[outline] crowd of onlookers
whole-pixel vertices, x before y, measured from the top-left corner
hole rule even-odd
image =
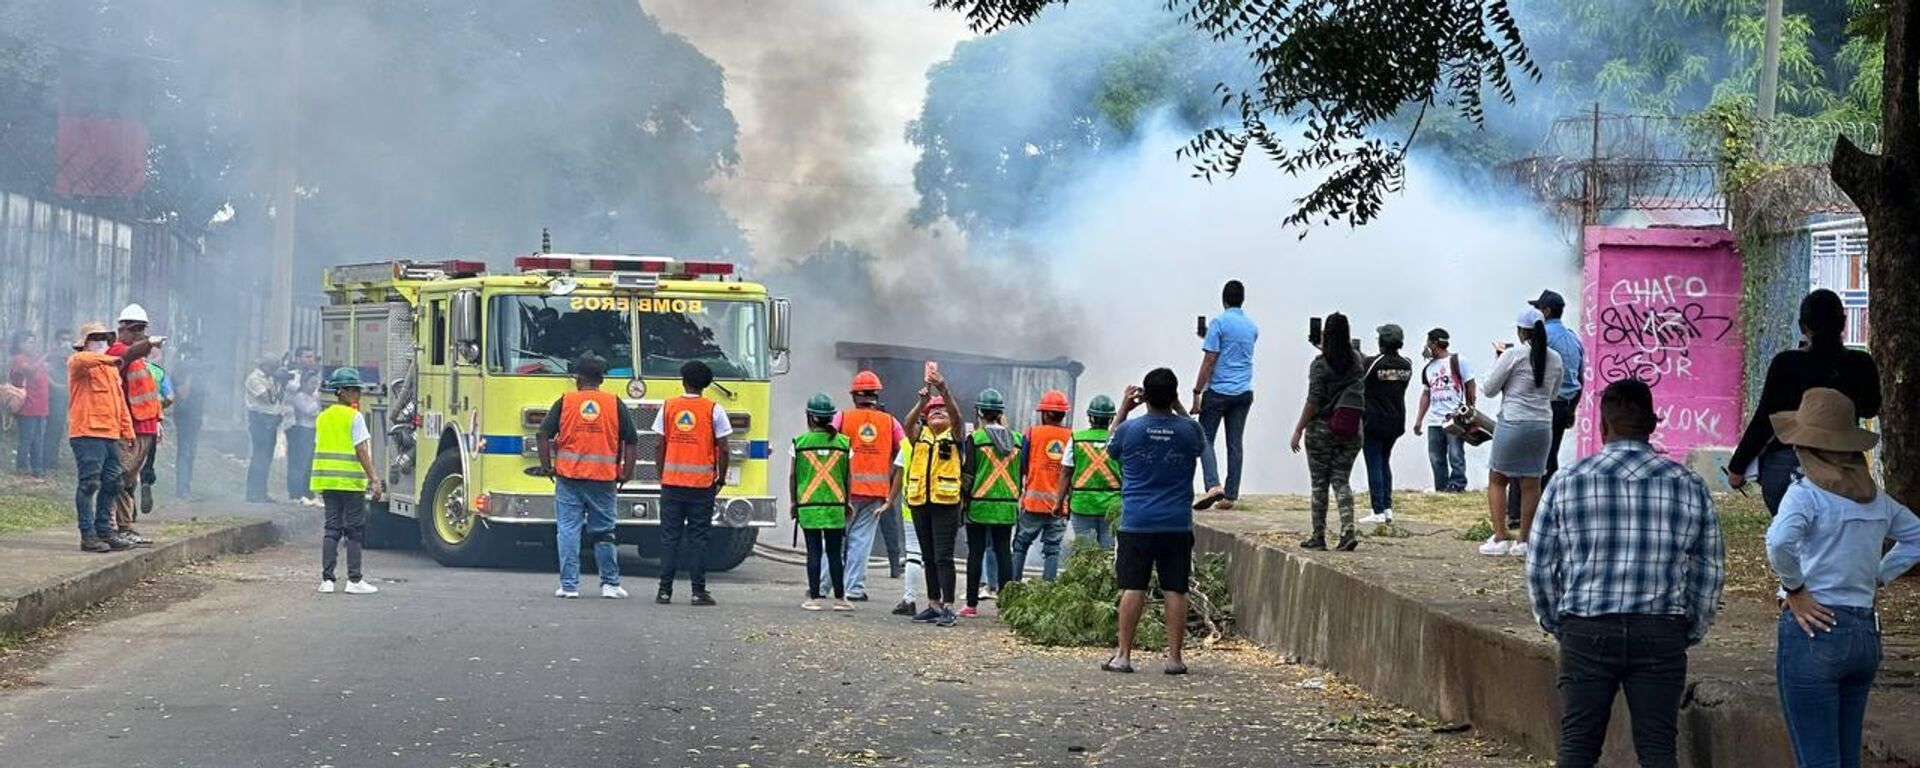
[[[320,507],[319,499],[310,488],[316,421],[323,407],[321,396],[321,371],[314,348],[302,345],[283,356],[263,356],[257,360],[243,382],[250,450],[246,497],[249,502],[263,503],[273,501],[268,488],[271,469],[281,436],[285,434],[285,472],[287,501]]]

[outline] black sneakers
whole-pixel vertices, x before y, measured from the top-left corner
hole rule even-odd
[[[718,605],[711,595],[704,590],[695,590],[692,595],[690,604],[699,607],[708,607]]]
[[[1300,547],[1307,550],[1325,551],[1327,547],[1324,537],[1317,536],[1301,542]]]
[[[105,553],[113,551],[112,547],[105,541],[91,536],[83,537],[80,548],[83,552]]]
[[[659,590],[656,595],[655,602],[662,605],[672,604],[672,590],[663,588]]]
[[[891,611],[892,615],[911,617],[915,615],[914,604],[905,601],[901,601]]]

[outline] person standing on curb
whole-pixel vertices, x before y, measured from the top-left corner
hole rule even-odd
[[[1333,313],[1326,317],[1320,345],[1323,352],[1310,363],[1308,392],[1289,445],[1291,452],[1300,453],[1304,439],[1310,469],[1312,530],[1310,537],[1299,544],[1304,550],[1327,550],[1326,527],[1330,491],[1338,510],[1341,534],[1335,548],[1346,553],[1358,547],[1350,475],[1361,446],[1361,422],[1364,409],[1363,362],[1353,345],[1349,321],[1343,314]]]
[[[661,471],[661,573],[655,602],[670,605],[676,571],[683,567],[689,572],[693,606],[712,606],[717,603],[706,590],[705,573],[708,532],[713,518],[716,493],[726,482],[730,459],[726,438],[733,432],[726,410],[702,394],[713,382],[713,373],[705,363],[694,359],[681,365],[682,396],[664,401],[653,425],[653,431],[663,436],[656,459]]]
[[[310,490],[320,494],[325,512],[323,547],[321,559],[322,579],[318,592],[333,593],[336,585],[335,576],[339,545],[344,538],[348,573],[347,594],[364,595],[377,593],[379,589],[363,581],[362,550],[367,523],[366,502],[369,491],[376,500],[383,494],[383,485],[374,466],[370,452],[371,434],[364,415],[359,410],[362,385],[357,369],[341,366],[326,382],[327,389],[334,391],[337,402],[323,411],[316,420]]]
[[[1467,489],[1465,446],[1464,438],[1445,429],[1450,417],[1463,404],[1470,407],[1477,406],[1476,384],[1465,360],[1450,351],[1450,334],[1445,328],[1434,328],[1429,332],[1423,354],[1427,360],[1422,373],[1423,390],[1413,429],[1416,437],[1425,432],[1429,460],[1434,478],[1434,489],[1439,492],[1461,493]]]
[[[1704,638],[1717,612],[1725,575],[1723,542],[1713,502],[1700,476],[1656,452],[1648,441],[1659,424],[1650,386],[1634,378],[1610,384],[1601,394],[1600,418],[1604,449],[1562,470],[1545,492],[1534,528],[1527,570],[1531,607],[1542,629],[1559,641],[1558,687],[1563,710],[1556,766],[1587,768],[1598,762],[1617,694],[1624,688],[1630,711],[1635,750],[1641,766],[1677,765],[1677,719],[1687,685],[1687,651]]]
[[[1138,625],[1145,609],[1150,575],[1157,571],[1158,585],[1165,598],[1164,615],[1178,619],[1166,621],[1167,660],[1162,672],[1169,675],[1187,674],[1183,651],[1194,540],[1192,529],[1193,474],[1197,458],[1207,448],[1201,428],[1179,408],[1177,376],[1168,368],[1149,371],[1140,386],[1127,387],[1109,445],[1120,461],[1122,505],[1114,568],[1117,585],[1122,592],[1118,608],[1118,646],[1101,668],[1108,672],[1133,673],[1131,655]],[[1149,410],[1146,416],[1128,422],[1129,413],[1144,403]]]
[[[1203,342],[1203,360],[1195,382],[1191,412],[1198,417],[1207,440],[1207,448],[1202,457],[1203,478],[1207,492],[1197,503],[1199,509],[1215,508],[1229,511],[1237,502],[1242,477],[1244,428],[1253,400],[1253,355],[1259,333],[1257,325],[1242,311],[1246,291],[1240,280],[1229,280],[1222,288],[1223,311],[1207,325]],[[1214,448],[1219,429],[1224,422],[1226,431],[1227,469],[1224,485],[1221,480]]]
[[[833,611],[850,611],[854,608],[845,598],[844,573],[844,537],[849,512],[850,458],[851,446],[848,438],[834,430],[832,423],[837,411],[828,395],[818,392],[805,405],[809,430],[793,440],[789,495],[793,505],[792,517],[804,535],[807,555],[807,599],[801,606],[805,611],[823,610],[822,565],[827,572],[834,596]]]
[[[850,387],[854,408],[836,415],[835,429],[848,437],[852,447],[852,516],[848,528],[845,558],[848,600],[859,602],[868,600],[866,581],[867,563],[878,530],[899,487],[903,468],[901,450],[908,436],[900,423],[880,407],[879,399],[883,388],[880,378],[871,371],[860,371],[854,378]]]
[[[108,355],[124,355],[123,383],[135,434],[134,442],[121,455],[122,479],[119,495],[114,504],[115,529],[126,539],[137,546],[151,545],[150,541],[133,528],[139,509],[137,497],[149,455],[156,449],[160,437],[163,406],[158,381],[145,359],[147,353],[165,343],[162,336],[136,354],[131,353],[135,344],[147,341],[148,315],[140,304],[130,304],[119,314],[116,342],[107,349]]]
[[[1853,401],[1836,389],[1807,389],[1797,409],[1770,415],[1778,440],[1794,450],[1803,473],[1787,490],[1766,535],[1768,560],[1780,583],[1776,673],[1778,692],[1798,766],[1860,766],[1863,750],[1863,725],[1870,691],[1883,655],[1875,594],[1920,561],[1920,518],[1876,486],[1866,453],[1878,443],[1878,435],[1859,426]],[[1897,543],[1882,556],[1885,540]]]
[[[1066,523],[1064,505],[1064,491],[1069,483],[1067,474],[1071,461],[1069,449],[1072,433],[1064,424],[1072,405],[1063,391],[1051,390],[1044,394],[1037,408],[1042,423],[1028,428],[1023,442],[1021,512],[1012,544],[1013,568],[1016,579],[1022,578],[1032,544],[1037,537],[1042,544],[1043,581],[1054,581],[1057,576]]]
[[[8,382],[22,389],[25,396],[17,415],[18,447],[16,469],[26,477],[44,480],[51,467],[46,436],[51,409],[49,396],[51,388],[46,359],[36,335],[31,331],[17,331],[11,341]]]
[[[1564,324],[1566,302],[1563,296],[1551,290],[1543,290],[1539,297],[1528,304],[1542,313],[1547,334],[1547,345],[1560,357],[1562,364],[1561,382],[1550,403],[1552,419],[1552,439],[1542,486],[1550,480],[1559,467],[1559,458],[1565,433],[1576,424],[1578,406],[1583,393],[1584,347],[1577,334]],[[1520,505],[1510,497],[1508,516],[1510,527],[1518,526],[1520,517]]]
[[[135,545],[115,531],[113,523],[114,504],[120,491],[124,469],[121,462],[124,447],[136,438],[126,401],[120,368],[136,350],[143,354],[151,344],[140,340],[125,354],[116,357],[105,352],[115,335],[99,322],[82,325],[72,346],[76,351],[67,360],[69,398],[67,434],[77,465],[76,508],[83,552],[122,551]]]
[[[956,618],[953,606],[957,594],[954,563],[955,540],[960,523],[962,495],[962,453],[959,443],[959,414],[944,380],[937,371],[929,371],[928,379],[907,419],[907,428],[913,439],[906,478],[905,505],[913,510],[915,537],[923,552],[923,570],[927,587],[926,608],[913,616],[914,621],[952,627]]]
[[[277,362],[272,356],[263,356],[256,361],[255,368],[247,374],[244,384],[244,395],[250,444],[246,501],[254,503],[269,503],[273,501],[268,494],[268,483],[282,416],[281,409],[282,383],[276,376]]]
[[[593,548],[602,599],[625,599],[630,595],[621,585],[616,539],[616,500],[619,487],[631,479],[639,439],[636,419],[618,396],[601,390],[607,362],[589,353],[574,362],[575,390],[564,394],[549,407],[538,434],[538,449],[542,472],[555,482],[556,543],[558,550],[559,584],[554,597],[573,600],[579,596],[582,526]]]
[[[1372,514],[1359,521],[1365,524],[1391,524],[1393,520],[1393,481],[1391,457],[1395,443],[1405,432],[1406,411],[1405,394],[1412,377],[1412,363],[1398,352],[1404,347],[1404,332],[1399,325],[1386,324],[1377,329],[1380,354],[1368,361],[1363,379],[1365,406],[1363,415],[1362,454],[1365,461]]]
[[[1498,359],[1486,375],[1482,394],[1500,397],[1500,406],[1489,463],[1488,504],[1491,537],[1478,548],[1481,555],[1525,557],[1550,451],[1553,413],[1549,404],[1562,382],[1562,359],[1547,344],[1543,316],[1538,310],[1528,309],[1516,319],[1516,332],[1523,345],[1494,344]],[[1521,493],[1517,538],[1508,531],[1510,479]]]
[[[1096,395],[1086,409],[1090,427],[1073,433],[1066,465],[1073,479],[1068,490],[1067,507],[1071,513],[1070,522],[1076,542],[1089,539],[1102,548],[1111,551],[1114,545],[1113,518],[1120,510],[1120,480],[1118,460],[1109,453],[1110,429],[1117,412],[1114,402],[1105,395]]]
[[[966,606],[959,614],[960,618],[976,618],[984,569],[984,557],[989,550],[995,555],[998,582],[1003,585],[1014,579],[1014,562],[1010,547],[1011,533],[1020,513],[1021,488],[1015,466],[1022,449],[1020,437],[1004,425],[1004,397],[998,390],[989,388],[982,391],[975,402],[979,424],[970,434],[963,469],[966,510],[968,554]]]

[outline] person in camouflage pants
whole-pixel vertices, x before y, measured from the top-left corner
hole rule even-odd
[[[1349,479],[1361,445],[1359,418],[1364,406],[1363,390],[1364,362],[1354,348],[1347,318],[1337,312],[1326,317],[1321,337],[1309,339],[1323,352],[1310,364],[1308,393],[1290,443],[1290,449],[1298,454],[1304,437],[1312,487],[1312,535],[1300,544],[1304,549],[1327,550],[1325,533],[1329,489],[1335,493],[1340,514],[1341,534],[1337,549],[1348,552],[1357,548],[1353,499]]]
[[[1349,478],[1361,446],[1359,440],[1342,440],[1331,433],[1326,420],[1317,418],[1309,426],[1305,440],[1311,483],[1312,534],[1307,543],[1319,542],[1318,548],[1324,549],[1330,488],[1334,494],[1338,509],[1341,535],[1339,548],[1350,552],[1356,545],[1354,500]]]

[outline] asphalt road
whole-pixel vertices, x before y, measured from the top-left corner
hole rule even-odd
[[[58,635],[6,654],[0,698],[0,762],[9,768],[327,766],[425,766],[463,768],[522,766],[1096,766],[1524,765],[1511,750],[1463,735],[1448,735],[1306,668],[1242,647],[1197,652],[1189,678],[1158,675],[1158,658],[1142,658],[1142,673],[1126,676],[1098,672],[1099,650],[1043,650],[1014,642],[997,620],[983,617],[949,630],[910,624],[874,601],[853,614],[800,612],[802,569],[757,559],[712,581],[719,608],[680,605],[651,604],[652,572],[629,562],[631,601],[553,599],[554,576],[534,570],[445,570],[417,552],[368,552],[368,574],[383,591],[376,596],[318,595],[310,549],[283,547],[170,574]],[[882,568],[875,595],[898,595]]]

